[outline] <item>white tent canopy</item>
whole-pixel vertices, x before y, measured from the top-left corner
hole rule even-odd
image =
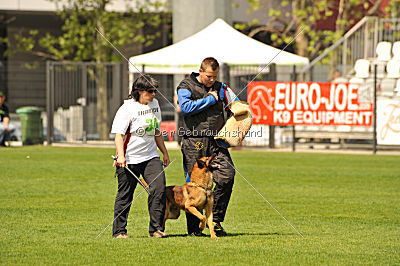
[[[232,65],[267,65],[271,60],[278,65],[309,64],[309,59],[287,52],[283,51],[255,40],[241,33],[233,28],[222,19],[217,19],[207,27],[195,34],[179,42],[161,49],[148,53],[136,56],[130,58],[130,72],[137,72],[142,70],[144,64],[146,73],[157,73],[186,74],[192,71],[197,71],[201,62],[204,58],[212,56],[218,60],[220,64],[225,63]]]

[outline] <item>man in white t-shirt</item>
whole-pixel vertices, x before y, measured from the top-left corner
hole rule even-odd
[[[163,166],[168,166],[169,162],[169,156],[164,144],[163,136],[160,132],[159,126],[161,119],[161,113],[158,101],[154,98],[157,92],[158,83],[155,79],[148,75],[144,75],[136,79],[132,86],[132,90],[130,95],[130,99],[124,101],[124,103],[117,112],[114,119],[111,132],[115,134],[115,141],[117,158],[116,163],[116,171],[118,178],[118,190],[115,201],[114,212],[113,237],[118,238],[128,238],[126,227],[129,212],[137,182],[137,180],[123,167],[127,166],[137,177],[142,176],[149,186],[148,208],[150,216],[149,231],[149,237],[165,237],[168,235],[164,231],[163,222],[165,211],[165,203],[166,199],[165,190],[165,178]],[[157,150],[157,146],[163,155],[163,161],[161,161]]]

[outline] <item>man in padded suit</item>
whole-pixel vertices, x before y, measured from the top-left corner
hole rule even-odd
[[[224,220],[226,212],[231,195],[234,182],[235,171],[231,157],[228,150],[217,145],[214,139],[218,132],[224,125],[226,121],[224,112],[228,110],[227,105],[238,98],[227,85],[216,80],[219,70],[219,63],[215,58],[209,57],[203,60],[198,73],[193,73],[182,81],[177,88],[178,100],[179,105],[184,116],[184,120],[183,127],[178,128],[178,133],[183,137],[181,145],[181,149],[183,156],[183,164],[186,178],[186,182],[190,182],[190,170],[198,158],[205,156],[217,155],[213,162],[219,166],[218,169],[213,171],[213,176],[215,184],[214,193],[213,219],[215,228],[215,232],[217,236],[226,236],[227,234],[221,225]],[[199,219],[190,213],[186,213],[188,234],[191,236],[203,236],[199,228]]]

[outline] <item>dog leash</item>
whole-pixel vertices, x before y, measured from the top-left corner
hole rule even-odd
[[[125,171],[126,170],[134,177],[145,190],[150,196],[150,193],[147,186],[142,182],[138,176],[133,173],[134,172],[130,170],[126,164],[124,167]],[[113,155],[110,157],[112,157],[115,162],[117,159],[117,157]]]

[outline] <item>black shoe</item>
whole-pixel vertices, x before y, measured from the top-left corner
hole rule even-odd
[[[201,232],[191,232],[193,233],[189,233],[188,236],[195,237],[206,237],[206,234],[205,234]]]
[[[226,231],[223,228],[220,223],[214,223],[214,229],[216,236],[221,237],[227,236],[228,235]]]

